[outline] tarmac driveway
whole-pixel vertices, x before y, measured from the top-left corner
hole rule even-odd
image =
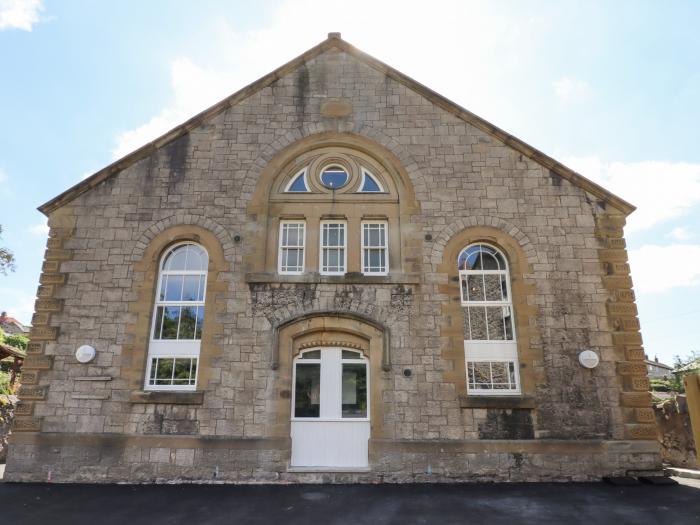
[[[93,525],[226,524],[326,525],[365,524],[495,524],[542,523],[629,524],[700,524],[700,487],[691,485],[615,487],[601,483],[537,484],[393,485],[269,485],[243,486],[221,485],[77,485],[0,483],[0,524],[89,524]]]

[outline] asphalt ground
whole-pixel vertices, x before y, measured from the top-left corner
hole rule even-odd
[[[571,524],[700,524],[700,486],[690,484],[671,486],[613,486],[602,483],[565,483],[377,485],[83,485],[0,483],[0,523],[9,525],[30,524],[89,524],[93,525],[226,524],[332,525],[383,524],[498,524],[502,523]]]

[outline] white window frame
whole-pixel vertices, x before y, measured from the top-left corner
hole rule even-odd
[[[144,389],[156,391],[196,391],[200,367],[200,361],[201,339],[161,339],[155,337],[156,322],[158,318],[157,313],[159,307],[182,306],[201,307],[205,312],[206,294],[206,289],[208,277],[208,270],[163,270],[163,266],[166,259],[173,251],[182,246],[189,245],[198,246],[208,258],[207,250],[199,244],[191,241],[185,241],[171,246],[161,257],[159,261],[156,292],[150,329],[146,372],[144,380]],[[150,385],[153,359],[177,359],[179,358],[197,359],[197,367],[194,384],[190,385]],[[204,276],[204,287],[201,300],[193,301],[169,301],[160,299],[163,280],[165,275],[189,276]]]
[[[463,308],[465,319],[470,331],[469,338],[464,339],[466,383],[468,395],[503,396],[519,395],[522,393],[519,372],[519,362],[517,348],[517,338],[512,297],[509,266],[505,254],[498,248],[488,243],[482,242],[476,242],[464,247],[460,252],[457,258],[461,304]],[[469,314],[468,307],[496,307],[509,308],[512,339],[505,340],[479,339],[471,339],[471,322],[466,318]],[[478,389],[469,387],[469,362],[495,363],[510,362],[514,363],[514,375],[516,383],[516,387],[512,389]],[[462,282],[469,275],[497,275],[505,277],[507,299],[499,301],[474,301],[464,297]],[[459,268],[459,259],[465,250],[478,245],[485,246],[498,252],[505,264],[505,268],[498,270],[464,270]],[[488,320],[486,320],[486,329],[488,338]]]
[[[348,241],[347,237],[348,230],[346,221],[338,220],[321,220],[319,228],[319,273],[322,275],[344,275],[347,271],[347,249]],[[343,255],[342,270],[336,271],[324,271],[323,257],[325,249],[343,249]],[[328,225],[342,225],[343,237],[343,242],[342,246],[324,246],[324,226]]]
[[[278,273],[282,275],[300,275],[304,273],[305,269],[306,243],[306,220],[282,220],[280,222],[278,244]],[[301,270],[288,270],[284,269],[283,260],[283,254],[285,249],[301,249]],[[284,237],[283,234],[285,226],[290,224],[301,225],[302,227],[301,244],[292,246],[293,245],[283,245],[282,242]]]
[[[361,230],[360,235],[361,239],[361,262],[362,274],[366,276],[384,276],[389,275],[390,266],[389,255],[389,228],[388,221],[384,220],[363,220],[361,223]],[[384,231],[384,247],[366,246],[365,243],[365,227],[370,225],[383,225]],[[365,265],[365,250],[378,250],[383,249],[384,253],[385,271],[369,271]]]

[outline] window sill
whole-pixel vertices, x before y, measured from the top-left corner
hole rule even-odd
[[[505,409],[520,408],[535,408],[535,398],[532,396],[505,396],[459,395],[460,408],[501,408]]]
[[[421,280],[420,274],[408,273],[393,273],[388,275],[378,276],[364,275],[358,272],[350,272],[343,275],[322,275],[316,272],[308,272],[298,275],[281,275],[277,273],[270,273],[261,272],[257,273],[246,273],[246,283],[311,283],[340,284],[420,284]]]
[[[132,391],[130,395],[130,403],[157,403],[170,404],[193,405],[199,405],[203,404],[204,391],[181,392],[171,391]]]

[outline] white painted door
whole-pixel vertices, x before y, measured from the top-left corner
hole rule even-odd
[[[366,468],[368,464],[368,442],[370,434],[369,395],[369,373],[368,360],[358,351],[339,348],[317,348],[304,351],[294,361],[291,432],[292,442],[291,467],[351,468]]]

